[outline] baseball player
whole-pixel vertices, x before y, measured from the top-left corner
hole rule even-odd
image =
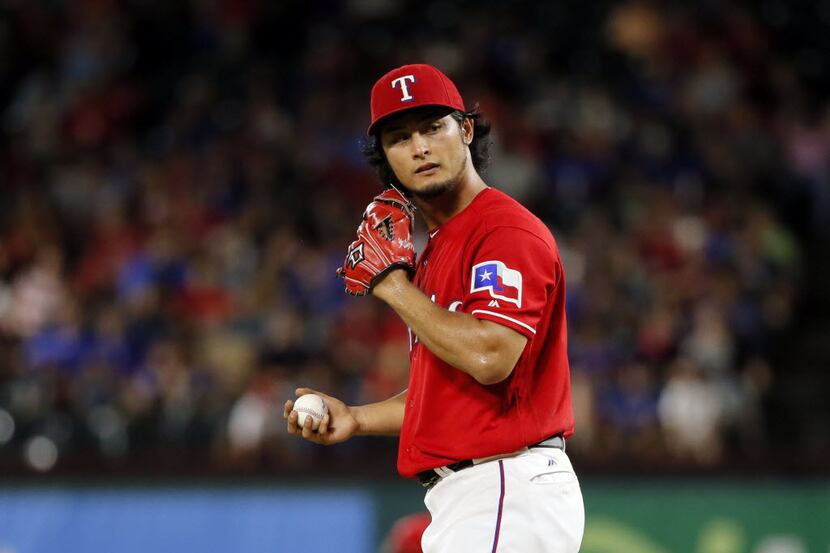
[[[426,489],[425,503],[433,519],[421,538],[424,553],[492,552],[539,553],[576,553],[584,531],[584,509],[580,487],[564,447],[573,430],[565,313],[565,278],[557,246],[547,226],[517,202],[484,182],[478,171],[486,154],[486,127],[475,111],[468,111],[454,83],[435,67],[419,64],[400,67],[381,77],[372,88],[369,156],[386,188],[368,205],[340,272],[348,292],[357,295],[371,294],[390,305],[410,328],[411,337],[409,388],[386,401],[351,407],[332,397],[303,387],[296,394],[319,393],[330,410],[315,433],[309,421],[300,429],[290,400],[284,408],[288,432],[325,445],[341,442],[355,435],[400,435],[398,469],[403,476],[418,479]],[[416,209],[428,226],[429,240],[417,259],[412,244],[412,226]]]

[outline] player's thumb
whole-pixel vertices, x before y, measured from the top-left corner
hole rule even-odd
[[[330,399],[330,396],[311,388],[305,387],[300,387],[295,390],[295,395],[298,397],[309,394],[315,394],[325,399]]]

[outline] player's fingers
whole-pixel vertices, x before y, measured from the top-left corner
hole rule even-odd
[[[290,414],[293,409],[293,403],[290,399],[285,402],[284,409],[284,419],[288,419],[288,418]]]
[[[303,395],[310,394],[314,394],[319,396],[324,399],[327,405],[332,398],[333,397],[314,389],[306,387],[300,387],[295,390],[295,394],[299,397]]]
[[[318,429],[318,433],[324,437],[328,432],[328,427],[330,420],[330,416],[327,412],[323,417],[321,421],[320,425]]]
[[[289,413],[287,420],[287,428],[289,433],[295,435],[300,435],[301,431],[297,424],[298,418],[298,414],[295,410]]]
[[[302,436],[307,439],[314,441],[312,438],[314,433],[313,428],[313,424],[312,417],[307,416],[302,427]]]

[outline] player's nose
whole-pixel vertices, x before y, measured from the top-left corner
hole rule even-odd
[[[430,153],[428,140],[420,132],[414,132],[410,138],[410,143],[412,150],[412,154],[414,158],[423,158]]]

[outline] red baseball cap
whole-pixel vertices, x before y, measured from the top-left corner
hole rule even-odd
[[[455,110],[466,111],[463,100],[455,85],[448,77],[435,67],[425,64],[411,64],[394,69],[381,77],[374,85],[371,92],[371,123],[366,133],[371,135],[376,129],[379,122],[388,116],[417,107],[430,106],[444,106]]]

